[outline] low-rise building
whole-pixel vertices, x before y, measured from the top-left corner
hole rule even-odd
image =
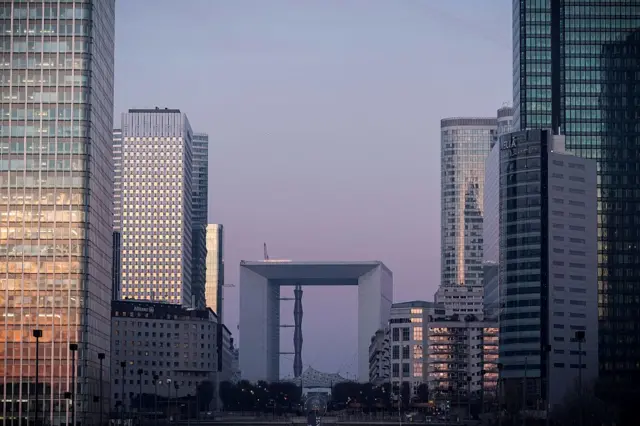
[[[390,333],[388,328],[377,330],[372,338],[369,350],[369,382],[375,386],[379,386],[390,381]]]
[[[495,393],[498,375],[497,367],[498,349],[498,322],[484,321],[473,315],[461,316],[457,314],[441,316],[435,315],[429,318],[426,330],[427,350],[427,380],[430,396],[435,399],[449,399],[452,403],[477,399],[478,401],[489,393]]]
[[[410,382],[411,396],[417,396],[419,387],[422,383],[426,383],[427,373],[425,366],[427,358],[425,326],[431,316],[445,314],[445,308],[432,302],[420,301],[410,301],[408,302],[396,303],[392,305],[389,324],[391,379],[392,389],[401,388],[403,382]]]
[[[111,382],[112,404],[124,404],[126,410],[138,408],[132,403],[138,400],[138,395],[156,395],[166,398],[183,397],[187,395],[195,396],[198,385],[206,380],[215,385],[217,376],[216,341],[217,318],[211,309],[194,310],[171,304],[140,301],[112,301],[111,339]],[[157,386],[153,378],[157,376]]]

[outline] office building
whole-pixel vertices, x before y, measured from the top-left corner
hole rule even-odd
[[[223,323],[223,300],[224,278],[224,229],[222,224],[208,224],[206,230],[206,281],[205,288],[206,306],[212,309],[217,315],[221,323]]]
[[[449,118],[441,120],[441,274],[439,302],[445,299],[444,292],[458,291],[460,287],[482,289],[482,238],[484,171],[484,161],[496,136],[497,126],[497,118]],[[462,312],[475,312],[479,307],[472,301],[469,307],[456,307]]]
[[[616,398],[630,395],[640,389],[640,327],[628,325],[637,323],[636,306],[627,301],[640,299],[640,228],[635,217],[640,207],[640,174],[636,152],[640,130],[637,126],[637,109],[640,102],[637,90],[637,70],[640,65],[638,50],[640,19],[640,0],[631,0],[615,3],[607,1],[590,1],[588,5],[582,3],[553,1],[541,2],[513,0],[513,44],[514,122],[516,129],[549,128],[564,134],[566,150],[578,156],[598,160],[598,230],[599,252],[598,261],[599,304],[599,358],[600,376],[606,381],[615,382]]]
[[[377,330],[371,339],[371,343],[369,347],[369,383],[375,386],[379,386],[390,381],[391,358],[390,335],[390,329],[388,328]]]
[[[36,402],[35,382],[37,377],[39,422],[92,422],[101,402],[107,408],[107,399],[94,401],[104,383],[99,383],[99,353],[109,354],[109,303],[111,295],[112,212],[111,197],[112,191],[111,126],[113,110],[114,0],[52,4],[48,1],[6,2],[0,3],[0,83],[2,94],[0,101],[0,196],[4,204],[0,213],[0,286],[1,326],[0,387],[1,391],[0,414],[3,424],[26,425],[35,422]],[[73,363],[84,374],[81,380],[73,380]],[[63,395],[69,390],[75,402],[75,412]],[[108,377],[108,365],[103,372]]]
[[[499,165],[487,166],[487,170],[500,171],[487,173],[487,187],[499,184],[499,199],[494,201],[499,217],[499,241],[500,359],[506,394],[516,393],[522,395],[525,384],[527,409],[543,409],[548,401],[553,405],[562,401],[567,391],[573,389],[578,376],[582,377],[585,385],[597,377],[597,281],[596,172],[595,161],[581,158],[564,152],[564,137],[555,135],[549,130],[537,129],[506,134],[494,148],[499,155],[491,155],[489,161],[499,160]]]
[[[138,408],[138,394],[158,395],[164,398],[184,397],[188,395],[196,396],[197,387],[206,381],[216,384],[217,363],[216,354],[216,328],[218,322],[214,313],[209,309],[189,309],[173,304],[142,301],[113,301],[112,305],[111,332],[111,388],[112,408],[115,412],[117,402],[124,403],[125,413]],[[154,375],[158,378],[157,387],[154,381]]]
[[[425,327],[431,315],[444,314],[446,309],[442,306],[437,306],[433,302],[419,301],[411,301],[407,302],[394,303],[391,308],[388,330],[387,332],[390,338],[390,377],[392,389],[401,389],[403,383],[410,382],[411,396],[417,396],[420,384],[425,383],[427,378],[426,363],[427,356]]]
[[[500,146],[497,142],[492,148],[485,162],[485,184],[483,196],[485,213],[483,223],[483,313],[485,318],[498,319],[500,302],[500,267],[500,239],[499,205],[500,193]]]
[[[112,234],[113,241],[112,246],[112,300],[121,300],[121,233],[118,231],[114,231]]]
[[[205,293],[206,271],[206,238],[208,207],[208,135],[204,133],[193,133],[193,163],[192,190],[193,194],[192,233],[192,292],[195,306],[203,309],[206,305]]]
[[[497,118],[496,122],[497,126],[496,131],[496,138],[494,138],[494,142],[496,142],[499,136],[509,133],[513,131],[513,107],[506,105],[497,110]]]
[[[439,287],[434,296],[434,300],[436,304],[444,305],[454,313],[457,313],[463,316],[471,314],[481,317],[483,313],[483,298],[484,288],[481,286],[444,285]],[[482,263],[481,268],[482,271]]]
[[[121,203],[121,237],[122,241],[121,258],[121,298],[126,299],[161,301],[188,306],[193,306],[191,289],[192,255],[192,175],[193,171],[192,145],[193,133],[186,115],[175,109],[132,109],[122,115],[122,128]]]
[[[112,145],[113,165],[113,226],[114,232],[119,232],[121,228],[122,200],[121,198],[122,194],[122,129],[113,129],[113,143]]]
[[[426,367],[426,381],[428,385],[430,398],[440,404],[447,402],[456,407],[459,413],[463,407],[482,402],[483,398],[496,395],[498,376],[498,324],[494,321],[483,321],[472,315],[463,316],[449,313],[431,315],[427,320],[425,329]]]

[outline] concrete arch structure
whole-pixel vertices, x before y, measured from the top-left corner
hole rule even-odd
[[[239,337],[240,357],[239,361],[243,379],[255,382],[259,380],[276,381],[280,379],[279,368],[280,346],[280,287],[285,286],[358,286],[358,379],[365,383],[369,378],[368,350],[371,338],[377,330],[386,326],[389,320],[390,310],[393,298],[393,274],[382,262],[376,261],[352,262],[301,262],[268,260],[266,261],[240,261],[240,333]]]

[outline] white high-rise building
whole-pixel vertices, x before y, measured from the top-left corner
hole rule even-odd
[[[193,133],[186,115],[175,109],[132,109],[122,115],[121,131],[122,136],[121,189],[121,298],[126,299],[161,301],[192,306],[191,282],[192,256],[192,143]]]

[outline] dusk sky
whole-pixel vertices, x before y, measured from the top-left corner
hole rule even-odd
[[[394,272],[394,301],[431,300],[440,280],[440,118],[455,116],[491,116],[512,97],[511,0],[317,0],[313,1],[279,0],[119,0],[117,6],[115,126],[119,126],[121,113],[133,107],[171,107],[186,112],[194,130],[209,133],[209,222],[224,224],[226,283],[238,284],[239,260],[261,260],[265,241],[271,257],[298,260],[381,260]],[[319,370],[353,375],[356,369],[356,288],[304,288],[303,363]],[[238,336],[238,287],[225,289],[225,324]],[[282,323],[292,323],[293,303],[283,302]],[[282,330],[282,350],[292,350],[292,329]],[[292,357],[282,359],[281,375],[292,374]]]

